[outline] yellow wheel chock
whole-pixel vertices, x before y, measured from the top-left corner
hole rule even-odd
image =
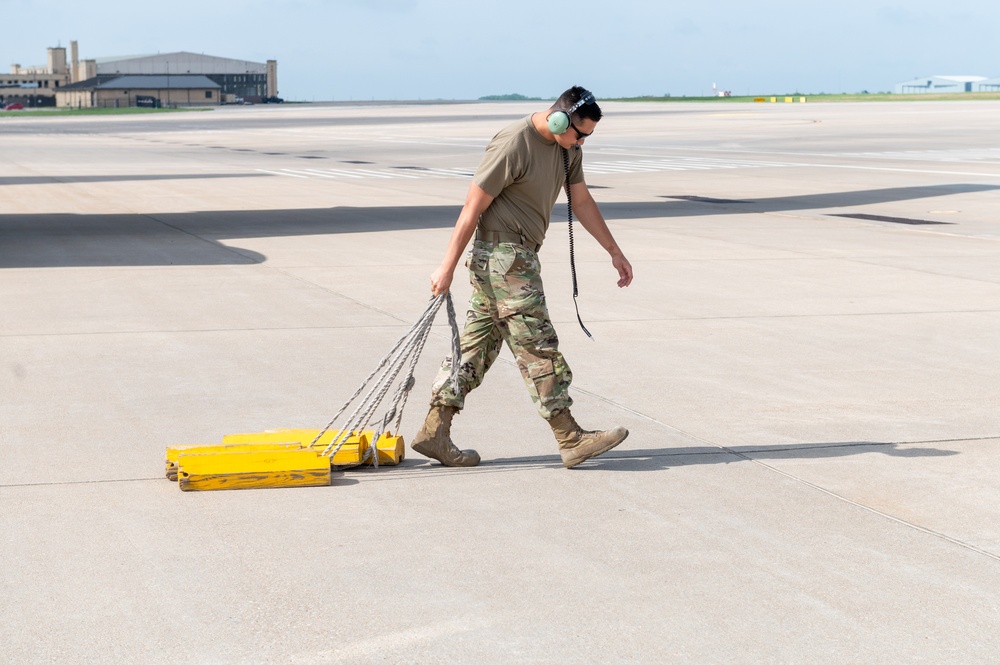
[[[451,336],[453,357],[460,357],[461,351],[457,322],[450,292],[433,297],[418,321],[405,333],[325,429],[280,429],[254,433],[226,435],[220,444],[178,445],[168,447],[166,453],[166,476],[186,491],[228,489],[294,487],[330,485],[333,471],[365,465],[398,465],[406,455],[403,437],[386,432],[391,426],[398,431],[407,394],[414,384],[413,376],[417,361],[427,339],[435,316],[442,304],[446,304]],[[339,417],[381,371],[373,386],[339,430],[331,429]],[[374,418],[374,413],[392,385],[397,385],[387,414],[380,422]],[[451,380],[454,388],[458,392],[458,365],[452,368]],[[377,429],[365,429],[378,421]]]
[[[322,486],[331,484],[333,470],[373,464],[370,454],[366,456],[375,431],[368,430],[348,436],[332,458],[323,454],[325,448],[341,436],[341,431],[329,430],[318,439],[319,429],[281,429],[255,433],[225,435],[221,444],[169,446],[166,453],[166,477],[177,482],[183,491],[202,490]],[[384,433],[375,445],[379,465],[397,465],[405,458],[405,445],[402,437]]]

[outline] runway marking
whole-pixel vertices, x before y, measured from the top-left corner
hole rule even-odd
[[[612,161],[597,161],[585,163],[584,169],[587,174],[619,174],[673,171],[694,171],[799,166],[792,163],[749,160],[716,159],[696,157],[677,157],[664,159],[647,159]],[[475,172],[468,168],[436,168],[412,166],[399,166],[381,169],[365,168],[319,169],[307,168],[255,169],[260,172],[303,178],[352,179],[374,178],[385,179],[450,178],[471,178]]]
[[[985,162],[1000,162],[1000,149],[992,148],[975,148],[971,149],[935,150],[920,150],[844,153],[840,156],[907,160],[945,162],[945,163],[966,162],[980,163]]]
[[[274,175],[304,178],[345,179],[416,179],[439,178],[470,178],[474,175],[473,171],[466,169],[442,169],[410,167],[398,167],[386,169],[295,169],[255,169],[256,171]]]
[[[675,157],[672,158],[611,161],[594,161],[585,163],[584,167],[585,173],[602,174],[649,172],[664,171],[698,171],[724,169],[765,168],[798,166],[794,163],[751,160],[719,159],[695,157]]]
[[[309,177],[304,175],[300,175],[284,172],[274,171],[262,169],[255,169],[259,172],[268,173],[274,175],[294,177],[299,178],[307,178]]]

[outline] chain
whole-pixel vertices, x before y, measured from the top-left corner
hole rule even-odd
[[[357,398],[377,374],[382,371],[371,390],[363,397],[344,425],[321,454],[332,458],[342,447],[353,433],[362,430],[365,425],[371,423],[374,413],[405,366],[406,372],[395,392],[386,415],[381,419],[371,443],[373,448],[392,420],[396,419],[396,431],[398,432],[407,396],[414,384],[414,373],[418,359],[426,343],[435,317],[442,304],[447,304],[447,313],[451,330],[453,357],[461,359],[459,333],[453,303],[450,292],[433,298],[417,322],[402,336],[326,426],[319,433],[309,446],[315,445]],[[458,392],[458,373],[459,363],[453,362],[451,378],[454,387]],[[373,464],[377,465],[377,455],[371,448],[369,454],[374,455]]]

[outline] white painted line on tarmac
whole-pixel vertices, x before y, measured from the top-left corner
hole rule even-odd
[[[787,166],[801,167],[824,168],[847,169],[891,172],[918,173],[940,175],[955,175],[972,176],[994,178],[1000,178],[1000,173],[963,172],[915,169],[909,169],[886,167],[873,167],[854,165],[812,164],[807,163],[805,164],[790,164]]]
[[[302,175],[298,175],[286,172],[273,171],[262,169],[255,169],[256,171],[261,172],[267,173],[280,176],[284,176],[300,178],[308,178],[308,176]]]
[[[338,174],[325,173],[321,171],[317,170],[309,169],[301,169],[303,170],[290,171],[294,173],[304,173],[310,176],[335,179],[335,178],[342,177]],[[352,176],[355,177],[361,177],[359,176]]]

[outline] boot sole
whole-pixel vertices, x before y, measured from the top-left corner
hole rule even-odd
[[[625,434],[618,440],[611,443],[605,447],[591,454],[568,463],[564,460],[562,465],[566,468],[572,468],[588,460],[598,456],[612,449],[620,444],[627,438],[629,434],[628,430],[626,430]]]

